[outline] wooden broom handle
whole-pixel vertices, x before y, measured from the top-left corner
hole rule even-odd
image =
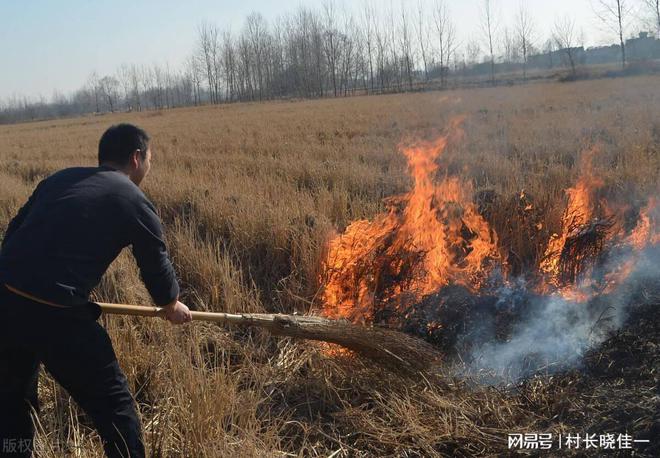
[[[101,308],[102,312],[106,314],[131,315],[135,316],[158,317],[163,317],[164,312],[162,308],[153,306],[144,306],[120,304],[108,303],[97,303]],[[231,322],[239,324],[246,324],[251,323],[253,314],[234,314],[214,312],[209,312],[191,311],[193,320],[215,322]]]

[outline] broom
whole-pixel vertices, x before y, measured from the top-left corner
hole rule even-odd
[[[303,316],[280,314],[252,313],[243,313],[239,314],[192,311],[192,321],[203,321],[262,327],[267,329],[271,334],[334,343],[367,357],[390,368],[401,369],[407,372],[417,372],[426,370],[439,361],[439,354],[430,344],[397,331],[377,326],[360,326],[344,320],[334,320],[313,316]],[[163,310],[157,307],[104,303],[97,303],[105,314],[131,315],[153,317],[163,317]]]

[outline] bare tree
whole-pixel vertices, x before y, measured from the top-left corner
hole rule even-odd
[[[401,57],[399,53],[401,44],[403,46],[400,30],[402,23],[397,20],[398,16],[394,9],[393,2],[390,2],[389,8],[385,13],[385,19],[389,18],[385,31],[387,43],[387,48],[389,55],[386,67],[389,71],[392,82],[390,83],[396,86],[398,91],[403,90],[405,65],[405,61]],[[404,9],[404,4],[402,1],[401,6],[402,13]]]
[[[494,0],[482,0],[481,7],[481,26],[482,30],[489,54],[490,60],[490,69],[491,83],[495,83],[495,48],[494,48],[499,25],[495,7]]]
[[[352,79],[352,93],[358,90],[362,90],[366,94],[370,94],[370,80],[369,57],[367,56],[366,35],[364,30],[358,22],[359,18],[352,17],[351,31],[350,31],[354,44],[354,61]]]
[[[263,100],[264,94],[264,71],[266,68],[266,58],[265,54],[267,42],[267,25],[265,20],[261,14],[257,13],[252,13],[247,17],[246,24],[246,32],[248,37],[252,59],[254,86],[258,86],[259,100]]]
[[[279,18],[274,24],[272,31],[272,38],[271,57],[273,69],[273,77],[272,90],[274,96],[283,96],[286,92],[286,74],[287,70],[286,39],[285,26],[286,28],[286,22],[283,18]]]
[[[625,69],[626,59],[624,35],[627,28],[627,23],[632,12],[632,6],[628,0],[597,0],[594,6],[594,10],[598,18],[602,21],[604,25],[618,35],[620,46],[622,67]]]
[[[156,64],[154,64],[151,69],[150,75],[151,77],[151,95],[154,106],[154,108],[159,109],[164,108],[164,100],[163,100],[165,84],[165,75],[164,71],[161,67]]]
[[[324,27],[323,34],[324,38],[323,43],[324,54],[326,58],[328,69],[330,73],[329,77],[330,83],[333,88],[333,94],[336,98],[338,94],[337,77],[339,54],[339,48],[340,34],[336,26],[335,4],[333,0],[325,0],[323,3],[323,11]]]
[[[374,49],[375,45],[374,40],[374,31],[375,27],[374,23],[375,19],[375,14],[371,5],[366,0],[363,7],[363,18],[364,22],[363,26],[369,72],[369,81],[372,94],[374,90]]]
[[[430,40],[429,33],[429,28],[426,21],[427,13],[421,0],[417,4],[417,19],[415,22],[415,30],[419,46],[420,53],[424,70],[424,77],[425,81],[428,81],[429,55]]]
[[[131,75],[130,68],[127,64],[123,64],[116,70],[116,77],[120,84],[123,91],[124,106],[127,111],[131,111],[133,110],[131,102]]]
[[[95,71],[90,74],[87,83],[92,95],[93,93],[95,112],[100,113],[100,105],[101,89],[98,75]]]
[[[534,35],[534,23],[529,11],[523,3],[520,3],[516,19],[516,24],[515,29],[520,50],[522,54],[523,74],[523,78],[526,79],[527,75],[527,62],[530,49],[533,45]]]
[[[400,42],[402,62],[410,91],[413,89],[413,65],[414,57],[412,53],[412,40],[410,32],[410,27],[404,1],[401,4],[401,13],[398,33]],[[397,33],[394,29],[392,32]]]
[[[192,87],[192,99],[195,106],[199,105],[201,102],[201,84],[203,76],[203,69],[198,56],[193,53],[188,59],[187,63],[189,75],[191,81]]]
[[[130,69],[131,87],[132,100],[135,106],[138,111],[142,111],[142,101],[140,88],[141,80],[141,72],[137,66],[133,64]]]
[[[444,87],[450,58],[455,49],[455,27],[450,15],[449,10],[444,0],[436,0],[433,9],[433,17],[436,33],[436,37],[438,41],[438,51],[440,70],[441,82],[441,86]]]
[[[351,77],[356,74],[355,69],[357,62],[357,51],[356,38],[358,35],[357,27],[352,17],[345,15],[344,20],[343,32],[340,36],[341,74],[341,86],[344,96],[348,95],[349,89],[355,88],[355,77]]]
[[[480,55],[481,55],[481,49],[480,45],[478,41],[473,40],[467,43],[466,50],[468,64],[472,65],[477,63]]]
[[[141,81],[143,86],[144,102],[144,106],[147,111],[150,107],[153,109],[159,109],[158,104],[159,104],[156,78],[154,70],[155,63],[153,67],[145,65],[141,66]]]
[[[219,50],[218,38],[219,30],[214,24],[206,23],[202,23],[198,28],[198,50],[205,67],[207,81],[208,85],[209,95],[212,103],[216,103],[219,101],[217,92],[218,86],[218,79],[217,66]]]
[[[505,26],[501,35],[502,39],[503,54],[504,62],[511,63],[515,62],[517,58],[517,44],[514,35],[509,28]]]
[[[165,98],[165,107],[169,108],[175,105],[174,104],[172,93],[172,89],[174,88],[174,81],[171,69],[167,61],[162,75],[163,85],[164,86],[163,90]]]
[[[576,30],[575,21],[570,15],[564,15],[566,16],[556,18],[553,30],[553,38],[559,51],[563,52],[566,56],[571,69],[572,74],[576,75],[576,53],[575,49],[578,39],[578,34]]]
[[[654,24],[656,28],[656,35],[660,36],[660,0],[643,0],[648,9],[654,18]]]
[[[98,81],[99,85],[100,91],[108,105],[108,109],[112,112],[114,112],[116,108],[119,95],[119,89],[120,85],[118,80],[112,76],[105,76]]]
[[[226,93],[225,99],[232,102],[237,92],[237,77],[236,73],[237,69],[237,61],[235,44],[230,30],[223,32],[222,41],[222,50],[224,66],[225,93]]]
[[[384,27],[380,24],[377,18],[374,22],[375,27],[374,30],[375,35],[377,52],[376,56],[377,68],[377,73],[381,92],[389,85],[389,79],[387,69],[387,58],[388,46],[386,34],[383,30]]]
[[[311,60],[311,45],[309,42],[309,29],[307,17],[308,11],[300,6],[297,12],[291,15],[285,19],[284,30],[286,45],[286,51],[288,56],[289,74],[284,78],[283,83],[285,90],[292,94],[308,97],[312,95]]]
[[[279,47],[279,43],[271,32],[270,27],[266,26],[265,32],[262,36],[262,56],[263,68],[262,72],[263,84],[263,96],[269,99],[273,97],[274,84],[275,80],[276,62],[275,57],[278,52]]]
[[[323,54],[323,29],[321,20],[313,11],[309,11],[308,14],[309,27],[308,31],[311,47],[312,66],[316,89],[316,95],[320,97],[324,95],[324,88],[325,72]]]
[[[389,87],[395,87],[399,91],[403,90],[403,75],[402,62],[399,55],[400,47],[400,35],[399,35],[401,24],[397,19],[399,17],[394,9],[393,2],[390,2],[389,6],[384,12],[384,18],[383,31],[385,43],[385,70],[387,78],[387,83]]]
[[[238,77],[239,93],[239,98],[245,100],[254,100],[254,88],[252,82],[252,72],[253,66],[251,60],[252,54],[249,39],[244,32],[238,38],[237,47],[238,69],[237,73]]]
[[[287,79],[287,83],[292,93],[307,97],[315,96],[319,97],[324,95],[325,64],[323,32],[322,22],[311,9],[300,6],[289,20],[286,27],[287,47],[291,61],[291,73]]]

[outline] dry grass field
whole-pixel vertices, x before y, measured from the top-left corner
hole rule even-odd
[[[98,138],[110,124],[133,121],[153,135],[153,166],[144,188],[161,213],[171,254],[182,283],[183,301],[199,310],[304,313],[321,309],[321,271],[328,241],[356,219],[373,217],[386,209],[385,198],[407,192],[412,183],[399,145],[440,136],[453,118],[464,115],[463,136],[443,153],[437,177],[452,174],[472,184],[475,194],[498,196],[483,216],[498,235],[498,246],[506,248],[509,274],[517,277],[539,263],[552,234],[561,232],[566,190],[579,179],[581,152],[599,144],[592,167],[605,182],[610,198],[640,206],[660,189],[660,80],[657,76],[579,82],[326,100],[214,106],[158,112],[120,114],[0,126],[0,233],[40,179],[63,167],[95,164]],[[484,385],[450,374],[437,380],[393,373],[366,360],[316,344],[272,337],[264,331],[196,323],[177,328],[150,318],[103,317],[139,404],[149,453],[155,457],[296,456],[495,456],[507,454],[507,432],[629,433],[636,438],[655,437],[655,443],[637,448],[640,457],[657,454],[659,424],[657,390],[660,347],[656,296],[622,330],[588,353],[581,366],[555,374],[538,374],[510,384]],[[49,378],[41,377],[40,456],[101,456],[103,450],[83,414]],[[95,294],[97,300],[138,304],[150,303],[128,251],[115,262]],[[539,227],[532,227],[515,205],[522,191],[533,203]]]

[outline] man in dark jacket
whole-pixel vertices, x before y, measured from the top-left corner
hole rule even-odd
[[[132,125],[121,124],[110,127],[102,136],[99,145],[99,167],[64,169],[43,180],[6,229],[0,252],[0,456],[31,456],[34,430],[30,412],[38,410],[37,385],[39,367],[41,362],[58,383],[62,385],[90,417],[103,441],[106,454],[111,457],[143,457],[144,449],[140,425],[126,379],[119,366],[108,333],[96,321],[100,314],[99,307],[89,301],[89,295],[111,263],[124,247],[131,246],[143,280],[155,303],[164,308],[164,316],[173,323],[180,324],[192,320],[187,306],[178,301],[179,286],[163,240],[161,223],[152,204],[138,187],[149,171],[151,158],[150,139],[144,131]]]

